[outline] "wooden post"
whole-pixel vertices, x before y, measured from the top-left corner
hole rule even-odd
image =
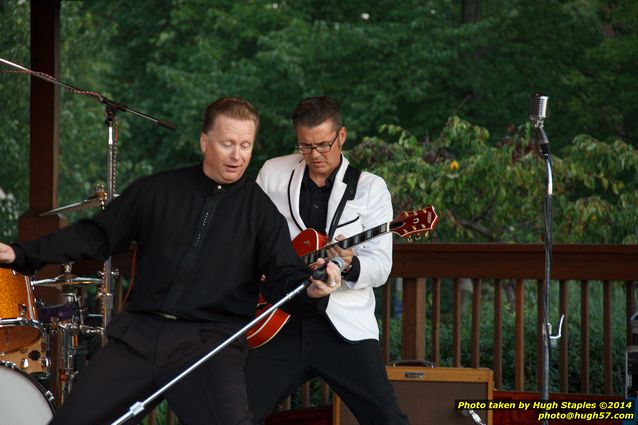
[[[425,278],[405,278],[403,281],[403,295],[402,336],[402,355],[403,359],[412,360],[424,360],[425,356],[425,300],[426,282]]]
[[[58,86],[31,76],[30,107],[30,147],[29,170],[29,209],[20,216],[18,221],[19,239],[23,241],[34,239],[66,225],[66,219],[59,216],[39,217],[40,213],[57,207],[58,197],[60,97]],[[60,0],[32,0],[30,13],[31,25],[31,45],[30,68],[35,71],[43,72],[57,78],[59,74],[60,63],[59,34]],[[60,390],[57,377],[59,343],[56,337],[52,339],[48,354],[52,360],[50,387],[56,401],[60,401]],[[53,288],[35,288],[35,296],[48,304],[57,304],[62,302],[60,292]],[[39,271],[38,278],[55,276],[61,271],[59,266],[48,266]]]

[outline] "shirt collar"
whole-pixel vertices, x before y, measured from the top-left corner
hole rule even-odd
[[[246,180],[246,176],[245,174],[238,180],[232,183],[223,184],[217,182],[210,178],[204,173],[203,168],[203,163],[200,163],[196,170],[198,185],[199,189],[206,195],[216,195],[224,193],[235,189],[243,185]]]
[[[326,190],[331,190],[334,184],[335,179],[338,172],[343,162],[343,158],[341,155],[339,164],[328,177],[326,180],[326,184],[323,188]],[[319,187],[312,180],[309,176],[309,170],[306,164],[302,181],[302,185],[305,189],[309,189],[315,187]]]

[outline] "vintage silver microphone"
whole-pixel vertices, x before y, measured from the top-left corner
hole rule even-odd
[[[532,95],[531,99],[529,117],[533,123],[533,127],[542,155],[545,157],[549,156],[549,142],[547,137],[543,128],[543,124],[547,114],[548,96],[537,92]]]
[[[529,117],[533,122],[538,123],[542,126],[542,123],[547,116],[547,111],[548,97],[540,93],[533,93],[531,100],[530,109],[530,113]]]

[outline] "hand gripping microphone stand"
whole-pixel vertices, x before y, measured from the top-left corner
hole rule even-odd
[[[543,128],[543,121],[546,117],[546,113],[548,97],[538,93],[533,94],[530,109],[530,118],[533,123],[533,136],[536,140],[539,146],[539,150],[541,155],[545,161],[547,173],[546,190],[544,206],[545,237],[544,241],[545,249],[545,266],[544,283],[542,292],[543,314],[543,326],[542,330],[543,338],[543,367],[541,400],[545,401],[549,401],[549,373],[550,341],[560,339],[564,315],[561,315],[558,327],[558,334],[555,336],[551,336],[552,326],[548,319],[549,313],[549,298],[551,263],[551,199],[553,192],[552,164],[548,139]],[[547,425],[547,419],[542,422]]]
[[[277,302],[271,306],[227,339],[182,372],[177,376],[144,400],[136,402],[130,406],[128,412],[121,416],[110,425],[120,425],[142,413],[147,405],[198,367],[218,353],[224,348],[248,331],[251,328],[266,317],[276,309],[300,293],[311,284],[310,278],[299,285]],[[326,277],[325,269],[320,268],[312,272],[312,277],[316,279],[322,279]],[[344,259],[338,257],[334,257],[329,260],[336,264],[342,272],[345,265]]]

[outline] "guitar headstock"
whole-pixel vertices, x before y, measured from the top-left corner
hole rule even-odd
[[[427,233],[432,230],[433,230],[438,220],[438,217],[433,206],[431,205],[419,210],[409,211],[405,211],[398,215],[390,224],[390,231],[397,234],[401,237],[409,237],[414,234]]]

